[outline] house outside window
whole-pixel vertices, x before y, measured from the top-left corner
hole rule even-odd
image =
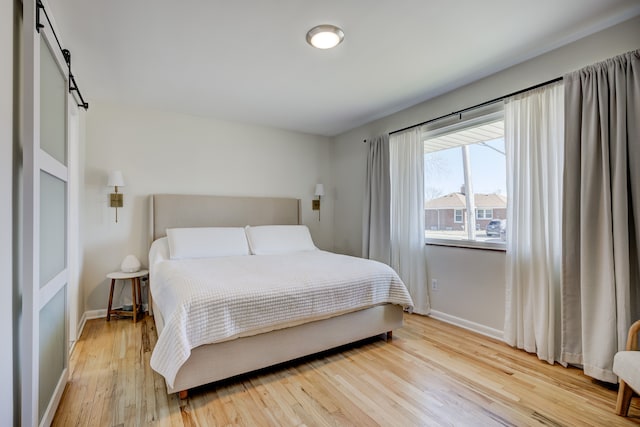
[[[474,117],[464,120],[456,117],[437,127],[424,129],[423,136],[425,155],[425,236],[427,244],[449,244],[457,246],[482,247],[504,249],[506,236],[495,233],[489,225],[493,221],[506,219],[507,204],[506,191],[506,161],[504,143],[504,126],[502,104],[492,106],[483,112],[476,112]]]

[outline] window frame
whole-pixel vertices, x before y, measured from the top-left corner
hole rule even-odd
[[[421,137],[424,145],[428,139],[432,139],[444,135],[479,126],[499,119],[504,120],[504,102],[497,102],[473,110],[463,115],[450,116],[432,123],[423,126]],[[466,239],[450,239],[426,237],[427,230],[425,226],[425,245],[434,246],[443,246],[476,249],[499,251],[506,252],[507,241],[494,242],[490,242]],[[454,209],[454,224],[464,224],[464,212],[467,208],[466,205],[464,209]],[[486,210],[491,210],[492,218],[477,218],[477,212],[474,216],[478,219],[486,219],[493,220],[493,208],[490,209],[482,208],[486,213]],[[456,212],[458,211],[462,212],[462,221],[457,221]]]

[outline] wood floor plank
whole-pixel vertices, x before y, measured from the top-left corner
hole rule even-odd
[[[301,425],[302,421],[293,408],[295,404],[295,400],[287,390],[284,385],[282,380],[284,376],[283,372],[277,372],[273,373],[266,373],[257,377],[257,378],[252,381],[259,383],[263,388],[275,406],[274,412],[280,414],[279,420],[285,424],[283,425]]]
[[[424,316],[405,314],[405,327],[394,332],[393,339],[387,342],[380,337],[192,390],[186,401],[167,394],[164,379],[150,368],[149,362],[157,337],[152,317],[146,317],[136,324],[127,319],[107,321],[103,319],[88,320],[70,358],[69,380],[53,422],[53,426],[305,426],[410,426],[415,425],[426,426],[515,426],[536,425],[559,426],[640,426],[640,399],[634,397],[628,418],[615,416],[616,388],[591,379],[575,368],[565,368],[538,360],[536,356],[510,347],[503,343]]]

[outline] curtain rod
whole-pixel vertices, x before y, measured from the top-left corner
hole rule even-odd
[[[554,83],[563,80],[563,77],[557,77],[557,78],[541,83],[514,92],[479,104],[446,114],[436,118],[432,119],[410,126],[397,130],[393,131],[389,133],[390,135],[408,130],[412,128],[425,125],[442,119],[450,116],[457,115],[488,105],[504,100],[506,98],[520,94],[524,92],[528,91]]]
[[[71,71],[71,52],[67,49],[63,49],[49,17],[45,8],[41,0],[36,0],[36,23],[35,27],[37,32],[40,33],[40,30],[45,27],[40,20],[40,10],[44,11],[44,14],[58,46],[68,67],[69,81],[69,93],[75,91],[80,99],[81,103],[76,105],[87,110],[89,105],[84,99],[76,82],[74,76]]]

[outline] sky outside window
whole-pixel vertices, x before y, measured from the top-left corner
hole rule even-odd
[[[479,144],[469,144],[469,150],[471,161],[471,172],[474,193],[487,194],[496,193],[506,196],[506,159],[504,154],[504,138],[486,141],[486,146]],[[427,200],[460,191],[464,183],[464,177],[461,147],[447,149],[425,154],[425,199]]]

